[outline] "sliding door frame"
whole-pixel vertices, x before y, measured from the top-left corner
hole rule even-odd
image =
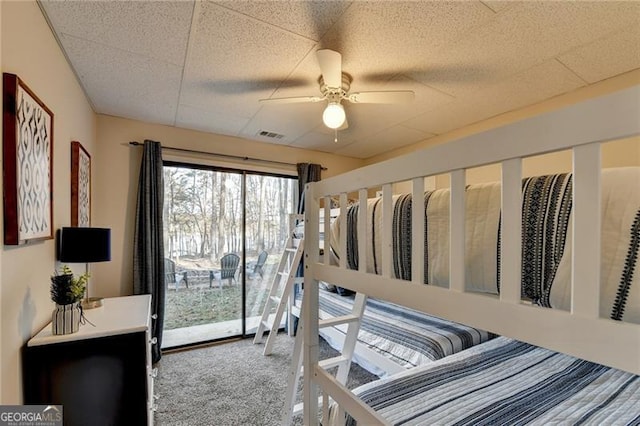
[[[238,174],[242,176],[241,185],[242,217],[241,230],[242,244],[241,271],[246,271],[246,180],[248,175],[255,175],[289,179],[298,181],[297,175],[289,175],[281,173],[277,173],[231,168],[227,167],[194,163],[169,160],[163,160],[163,167],[176,167],[217,172]],[[187,347],[196,346],[241,338],[246,338],[253,337],[256,333],[247,334],[247,300],[246,273],[241,273],[242,278],[240,283],[242,295],[241,299],[242,305],[241,334],[227,337],[212,339],[174,347],[168,348],[168,350],[181,349]],[[298,204],[297,195],[297,191],[294,191],[294,204]],[[292,207],[295,212],[295,205]]]

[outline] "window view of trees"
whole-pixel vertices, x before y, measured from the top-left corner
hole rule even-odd
[[[169,258],[178,260],[183,257],[195,258],[215,264],[224,253],[239,253],[242,249],[242,174],[176,167],[164,167],[165,200],[164,207],[165,235],[165,252]],[[246,184],[246,221],[247,257],[262,251],[271,251],[281,246],[286,238],[288,217],[292,210],[297,193],[295,180],[277,177],[257,175],[247,175]]]
[[[165,255],[175,270],[168,279],[179,282],[167,282],[165,330],[177,329],[196,325],[234,321],[234,329],[225,333],[237,333],[238,321],[242,315],[242,302],[241,281],[246,279],[246,313],[248,318],[260,315],[288,235],[289,214],[293,213],[297,195],[297,180],[284,177],[166,165],[164,169],[165,198],[164,203],[164,239]],[[232,278],[222,279],[221,258],[229,252],[246,259],[246,271],[241,262]],[[261,252],[264,264],[254,268]],[[245,241],[242,234],[243,221],[245,225]],[[245,197],[243,204],[243,184]]]
[[[241,204],[241,185],[242,175],[179,167],[164,167],[165,200],[164,207],[165,235],[165,253],[171,258],[177,260],[184,256],[215,262],[223,252],[238,252],[242,245],[241,238],[242,215]]]
[[[280,251],[287,236],[288,215],[293,212],[293,201],[296,190],[296,180],[256,175],[249,175],[246,182],[247,188],[246,218],[247,222],[246,230],[247,248],[249,252],[254,251],[258,253],[264,250],[271,252],[275,250]]]

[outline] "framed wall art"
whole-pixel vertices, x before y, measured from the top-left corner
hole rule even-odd
[[[51,111],[19,77],[13,74],[3,73],[3,99],[4,105],[3,120],[4,226],[4,243],[8,245],[18,245],[33,241],[53,239],[53,133],[54,115]]]
[[[71,144],[71,227],[89,227],[91,219],[91,158],[89,154],[81,144],[80,142],[74,141]]]

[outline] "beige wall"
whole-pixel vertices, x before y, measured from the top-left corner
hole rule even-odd
[[[93,287],[100,296],[113,296],[130,294],[132,290],[132,244],[137,185],[142,148],[128,146],[129,140],[142,142],[146,139],[158,141],[167,147],[177,147],[214,153],[244,156],[289,163],[306,162],[320,163],[329,169],[323,172],[323,177],[328,177],[362,166],[362,160],[288,147],[249,141],[237,138],[182,129],[103,115],[98,115],[97,126],[98,149],[92,160],[94,171],[94,205],[93,226],[112,227],[112,262],[91,265],[95,275]],[[201,156],[197,161],[238,168],[259,168],[266,171],[265,166],[242,162],[237,163]],[[178,160],[194,161],[193,157],[186,156],[180,157],[170,151],[164,151],[163,156]],[[275,172],[296,175],[295,167],[269,168]]]
[[[49,28],[36,2],[1,2],[0,4],[1,18],[1,45],[2,71],[17,74],[54,113],[54,154],[53,158],[54,210],[54,229],[70,225],[70,141],[79,140],[91,154],[95,154],[95,115]],[[20,349],[27,340],[49,322],[54,305],[49,296],[49,278],[56,267],[54,241],[50,240],[22,246],[3,246],[0,260],[1,346],[1,404],[19,404],[22,400]]]

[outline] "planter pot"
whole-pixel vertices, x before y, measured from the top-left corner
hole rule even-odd
[[[52,333],[55,335],[71,334],[77,332],[79,328],[82,312],[80,306],[80,301],[72,304],[62,305],[57,304],[52,314]]]

